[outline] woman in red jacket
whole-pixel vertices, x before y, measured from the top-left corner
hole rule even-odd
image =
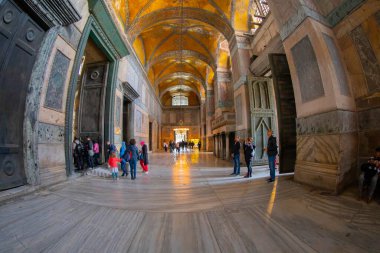
[[[108,163],[110,167],[112,174],[113,181],[118,179],[118,164],[116,163],[119,163],[123,160],[118,158],[117,158],[115,153],[113,152],[110,157],[108,161]]]

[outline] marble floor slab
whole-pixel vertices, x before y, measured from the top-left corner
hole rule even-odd
[[[378,203],[367,204],[356,200],[354,194],[349,192],[339,196],[331,196],[325,195],[314,189],[295,183],[290,176],[281,176],[273,183],[268,184],[265,179],[269,175],[266,167],[254,167],[254,177],[249,179],[243,178],[246,168],[242,166],[242,176],[229,176],[232,171],[232,162],[214,158],[212,154],[194,152],[174,156],[168,153],[150,154],[149,174],[143,174],[139,169],[137,180],[133,181],[128,178],[122,178],[117,181],[94,175],[84,176],[14,200],[0,204],[0,252],[93,252],[160,252],[164,253],[177,252],[224,252],[228,253],[261,252],[380,252],[380,212]]]

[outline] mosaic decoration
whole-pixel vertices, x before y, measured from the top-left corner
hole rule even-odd
[[[62,110],[63,97],[68,68],[71,60],[58,50],[54,59],[54,60],[53,65],[48,84],[44,106],[53,109],[58,110]]]
[[[371,92],[376,90],[380,88],[380,65],[376,57],[375,53],[365,32],[361,26],[359,26],[353,30],[351,34],[352,40],[353,40],[360,58],[364,73],[366,78],[368,91]]]

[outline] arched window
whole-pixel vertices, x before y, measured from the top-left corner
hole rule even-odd
[[[179,106],[186,105],[187,107],[188,103],[188,97],[181,95],[176,95],[178,96],[173,96],[172,99],[172,106]]]

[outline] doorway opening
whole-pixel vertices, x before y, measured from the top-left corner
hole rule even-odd
[[[149,151],[152,151],[153,143],[152,144],[153,138],[153,123],[151,122],[149,122]]]
[[[132,121],[130,120],[131,110],[131,101],[124,97],[123,102],[123,128],[122,137],[125,142],[129,141],[132,137],[130,133],[131,133],[131,123]]]
[[[72,129],[72,136],[78,138],[84,147],[89,136],[95,145],[97,142],[99,147],[99,152],[94,159],[95,166],[104,162],[104,148],[105,142],[104,138],[105,134],[104,130],[105,124],[105,107],[106,91],[108,76],[109,61],[103,51],[99,48],[91,37],[89,37],[84,52],[78,74],[77,87],[75,92],[74,103]],[[78,156],[81,155],[78,150],[73,150],[74,164],[77,169],[83,169],[88,159],[85,158],[83,161],[78,160]],[[87,156],[86,152],[83,156]]]
[[[176,143],[184,141],[186,142],[187,140],[187,132],[190,130],[187,128],[177,128],[179,129],[174,129],[175,137],[175,141]]]

